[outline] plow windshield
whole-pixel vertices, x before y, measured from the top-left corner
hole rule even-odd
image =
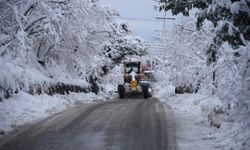
[[[138,74],[140,74],[140,62],[128,62],[130,63],[126,63],[126,72],[129,74],[133,71]]]

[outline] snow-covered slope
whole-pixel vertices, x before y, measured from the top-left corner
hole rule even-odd
[[[8,98],[14,93],[22,91],[34,94],[44,93],[52,93],[50,89],[60,88],[61,84],[65,85],[69,90],[71,86],[76,86],[83,91],[93,91],[98,92],[97,87],[92,87],[96,80],[108,72],[127,55],[142,55],[146,54],[147,46],[143,40],[135,36],[127,24],[123,23],[116,23],[113,17],[119,14],[116,11],[108,7],[100,5],[98,0],[84,0],[64,1],[58,0],[52,1],[44,0],[40,1],[32,0],[27,0],[21,1],[15,0],[10,2],[4,1],[0,1],[0,17],[2,21],[0,29],[0,67],[1,71],[0,76],[0,99]],[[61,88],[62,92],[65,89]]]
[[[81,93],[71,93],[67,95],[61,95],[57,94],[50,96],[46,94],[36,95],[31,95],[24,92],[20,92],[14,95],[0,104],[0,140],[2,136],[14,130],[18,130],[21,127],[27,124],[31,124],[35,122],[45,118],[49,116],[62,111],[70,107],[72,107],[78,104],[85,103],[90,103],[97,99],[101,100],[103,98],[93,93],[89,93],[85,94]]]

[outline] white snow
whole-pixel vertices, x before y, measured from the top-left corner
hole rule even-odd
[[[7,7],[6,2],[2,2],[1,26],[5,31],[1,30],[0,41],[0,100],[4,99],[0,104],[0,137],[25,124],[29,124],[75,105],[80,102],[91,102],[98,99],[111,99],[117,97],[117,85],[123,82],[122,75],[122,66],[117,66],[102,78],[102,66],[114,67],[114,60],[124,55],[145,53],[148,45],[140,38],[135,36],[127,24],[120,21],[114,22],[112,17],[120,15],[110,7],[102,6],[97,1],[87,0],[77,0],[69,2],[66,9],[48,1],[38,2],[32,0],[28,3],[13,1],[13,8]],[[163,33],[162,45],[158,49],[149,51],[149,55],[143,58],[155,60],[155,77],[157,81],[153,87],[155,96],[167,105],[171,106],[175,113],[177,124],[177,141],[180,150],[247,150],[250,144],[249,95],[250,67],[250,44],[245,41],[245,46],[240,47],[236,50],[232,49],[228,43],[224,43],[219,50],[220,55],[215,66],[207,66],[207,49],[213,42],[215,28],[211,22],[205,21],[203,27],[199,32],[195,30],[195,19],[191,17],[183,21],[175,27],[166,29],[166,33]],[[62,83],[84,87],[89,87],[88,79],[91,75],[97,77],[101,92],[98,96],[92,93],[71,93],[67,95],[59,95],[49,96],[45,94],[39,95],[28,95],[29,88],[37,85]],[[245,6],[246,0],[242,0],[233,2],[228,0],[216,0],[214,4],[208,8],[207,13],[214,12],[220,7],[225,7],[233,14],[237,14],[241,11],[250,14],[249,8]],[[188,94],[178,95],[174,94],[175,86],[191,85],[199,89],[197,94]],[[216,71],[217,87],[216,93],[212,96],[210,92],[214,89],[212,73]],[[33,4],[37,4],[36,9],[25,15],[23,13]],[[228,34],[233,36],[235,28],[229,24]],[[226,22],[220,21],[217,29],[224,26]],[[11,92],[11,97],[6,99],[6,92]],[[39,22],[35,21],[41,17],[46,17]],[[14,94],[17,90],[20,93]]]
[[[220,128],[217,128],[211,125],[211,121],[209,116],[214,108],[222,106],[221,101],[215,97],[197,94],[183,94],[179,95],[171,94],[166,94],[159,97],[158,98],[164,103],[172,108],[175,114],[176,124],[177,124],[176,129],[176,133],[178,148],[181,150],[188,150],[186,149],[195,150],[228,150],[233,147],[236,150],[242,149],[247,150],[242,145],[242,139],[244,139],[244,136],[249,136],[249,131],[246,132],[238,137],[236,138],[239,140],[235,140],[233,136],[235,135],[234,133],[238,131],[241,127],[240,123],[225,121],[225,116],[221,117],[216,115],[212,117],[216,118],[220,120],[222,124]]]
[[[101,5],[98,0],[80,0],[68,1],[62,4],[49,1],[26,0],[22,1],[13,1],[11,8],[7,1],[0,1],[1,22],[0,37],[0,134],[6,134],[14,129],[27,123],[31,123],[36,120],[43,118],[60,111],[79,102],[100,99],[111,99],[117,96],[116,91],[118,80],[121,79],[117,76],[121,71],[116,67],[111,71],[112,75],[106,75],[104,78],[104,73],[112,68],[127,55],[135,54],[140,55],[145,54],[148,46],[145,41],[135,35],[127,24],[121,22],[119,23],[114,20],[114,17],[119,15],[116,11],[109,7]],[[79,93],[80,94],[72,93],[68,95],[59,95],[49,96],[45,94],[32,96],[26,93],[38,94],[42,93],[50,88],[58,85],[75,86],[79,86],[87,90],[91,87],[90,80],[97,78],[100,86],[100,94],[97,96],[92,93],[87,94]],[[60,91],[68,92],[63,87]]]
[[[123,69],[123,64],[121,64],[116,66],[112,69],[110,73],[103,77],[98,81],[100,86],[102,89],[101,93],[98,95],[101,95],[107,99],[113,99],[118,97],[118,93],[115,93],[118,91],[117,86],[118,88],[118,84],[122,84],[123,82],[123,73],[122,75]]]
[[[208,56],[207,52],[209,45],[213,42],[214,32],[214,28],[210,21],[205,21],[203,28],[199,31],[195,31],[195,22],[192,18],[183,19],[183,22],[172,29],[168,29],[165,34],[163,39],[163,44],[152,50],[148,58],[152,57],[155,62],[155,77],[157,81],[153,86],[155,96],[161,99],[166,105],[170,105],[173,109],[176,115],[177,123],[177,135],[179,148],[184,150],[189,149],[196,150],[203,149],[208,150],[212,149],[219,150],[244,150],[248,149],[250,141],[249,119],[250,113],[249,104],[249,81],[247,77],[249,77],[249,43],[237,49],[233,49],[226,41],[219,50],[220,55],[215,66],[207,64]],[[197,94],[191,94],[175,95],[175,88],[179,86],[185,86],[187,85],[196,90]],[[213,72],[216,72],[217,88],[215,88],[213,81]],[[231,28],[229,32],[233,33],[234,28]],[[225,1],[221,1],[223,6]],[[238,57],[234,56],[238,53]]]
[[[211,109],[210,107],[220,105],[220,101],[217,99],[214,100],[203,95],[193,94],[185,94],[177,95],[172,92],[166,92],[163,95],[161,91],[157,91],[153,94],[168,106],[170,106],[174,112],[177,126],[176,127],[176,133],[178,148],[181,150],[185,150],[189,149],[196,150],[209,150],[213,149],[213,145],[215,142],[212,133],[215,133],[218,129],[214,127],[210,127],[207,117],[207,115]],[[164,87],[160,86],[164,91],[168,91],[172,89],[171,87]],[[208,105],[206,104],[211,103]]]
[[[230,12],[233,14],[238,14],[241,8],[240,6],[241,2],[234,2],[231,6],[230,8]]]
[[[124,56],[132,53],[140,55],[147,50],[147,44],[135,35],[127,24],[114,22],[114,17],[118,15],[116,11],[109,7],[102,6],[99,1],[85,0],[76,0],[63,3],[63,7],[61,4],[48,1],[25,0],[23,1],[16,1],[12,3],[13,9],[9,6],[8,2],[2,1],[0,5],[1,18],[0,41],[0,69],[2,73],[0,75],[0,100],[6,98],[9,92],[11,94],[17,91],[29,92],[30,88],[37,84],[44,89],[44,85],[53,85],[58,84],[77,85],[83,87],[89,87],[89,83],[90,78],[99,78],[104,72],[103,67],[111,68],[115,65],[113,61],[120,61]]]
[[[86,93],[88,94],[80,93],[71,93],[68,95],[58,95],[50,96],[45,94],[33,96],[23,92],[19,93],[14,95],[10,98],[7,100],[2,101],[4,102],[0,102],[0,131],[2,134],[6,134],[17,128],[26,124],[34,123],[36,121],[42,119],[51,115],[57,113],[75,105],[79,103],[86,103],[93,102],[93,100],[99,100],[103,98],[92,93]],[[0,139],[2,135],[0,135]]]

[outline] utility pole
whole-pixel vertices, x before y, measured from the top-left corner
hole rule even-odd
[[[166,20],[175,20],[175,18],[171,17],[166,17],[166,11],[164,11],[164,17],[158,17],[160,16],[156,17],[155,18],[155,19],[162,20],[163,20],[163,25],[161,38],[161,42],[163,42],[163,39],[165,34]]]
[[[163,42],[165,33],[165,29],[166,19],[164,19],[163,28],[162,38],[162,42]],[[164,13],[164,18],[166,18],[166,10]]]
[[[163,33],[162,36],[164,36],[165,30],[166,20],[175,20],[175,18],[167,17],[166,16],[166,10],[164,13],[164,17],[155,17],[155,19],[162,20],[164,20],[163,25],[163,31],[162,29]],[[162,39],[163,39],[163,38],[162,37]]]
[[[160,45],[157,45],[159,44],[153,46],[153,48],[159,52],[160,51],[164,50],[164,45],[163,45],[166,27],[166,20],[175,20],[175,18],[171,17],[167,17],[167,13],[164,9],[164,14],[163,18],[162,16],[156,16],[155,19],[158,20],[163,21],[163,24],[162,31],[160,30],[156,30],[156,34],[157,34],[154,38],[160,41]],[[152,0],[159,3],[160,2],[162,1],[160,0]]]

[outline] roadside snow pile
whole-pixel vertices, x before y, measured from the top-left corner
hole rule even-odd
[[[45,94],[34,96],[28,94],[23,92],[14,95],[9,99],[2,102],[1,101],[0,108],[0,137],[6,134],[19,127],[47,117],[51,115],[64,110],[67,108],[75,105],[82,102],[90,102],[94,100],[101,99],[101,97],[96,95],[93,93],[84,94],[82,93],[71,93],[68,95],[59,95],[49,96]]]
[[[123,83],[123,65],[121,64],[114,67],[109,74],[103,77],[98,80],[98,84],[99,84],[101,88],[101,92],[98,94],[101,95],[107,99],[113,99],[118,97],[118,93],[116,93],[119,84]]]
[[[245,150],[247,145],[249,145],[249,141],[246,141],[244,146],[242,144],[243,139],[250,135],[249,128],[244,130],[246,131],[242,134],[240,134],[235,137],[235,132],[241,132],[242,128],[242,124],[235,122],[231,121],[227,114],[222,109],[223,104],[219,99],[215,97],[196,94],[182,94],[178,95],[174,94],[165,94],[158,97],[164,103],[172,108],[175,113],[176,119],[177,124],[176,131],[177,142],[180,150],[192,149],[193,150],[226,150],[233,149],[238,150],[240,149]]]

